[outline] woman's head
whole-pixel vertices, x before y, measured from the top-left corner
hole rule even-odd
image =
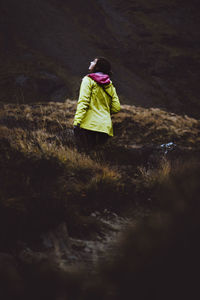
[[[112,75],[111,66],[110,62],[105,58],[103,57],[97,57],[92,61],[91,62],[89,68],[90,72],[101,72],[108,75]]]

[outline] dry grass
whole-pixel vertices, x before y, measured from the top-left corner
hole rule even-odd
[[[115,170],[103,163],[93,160],[87,155],[84,153],[79,153],[74,147],[73,149],[65,146],[61,144],[57,145],[56,141],[48,141],[49,135],[46,131],[41,129],[32,132],[28,132],[18,128],[10,129],[4,126],[0,126],[0,138],[4,138],[8,139],[14,148],[21,152],[25,154],[38,155],[42,155],[50,157],[54,157],[58,159],[62,163],[68,167],[74,170],[87,170],[93,173],[102,174],[102,178],[106,178],[107,176],[110,178],[119,178],[119,174]]]
[[[41,233],[52,230],[60,224],[66,224],[69,236],[85,240],[94,239],[108,232],[108,227],[98,219],[91,216],[92,212],[107,209],[113,212],[125,213],[132,217],[141,208],[145,210],[147,202],[148,214],[152,205],[158,212],[144,222],[136,224],[127,235],[124,244],[118,246],[119,254],[115,253],[113,257],[117,259],[96,270],[96,277],[89,278],[93,286],[88,285],[88,277],[83,276],[84,294],[85,299],[95,298],[102,291],[104,298],[115,299],[119,292],[128,297],[131,292],[141,294],[141,286],[150,282],[153,287],[170,261],[162,256],[171,246],[171,240],[176,232],[171,254],[176,262],[182,250],[182,241],[188,228],[193,229],[192,221],[195,214],[195,222],[194,227],[199,224],[199,213],[195,211],[198,204],[199,186],[199,167],[196,162],[181,166],[181,162],[176,165],[163,156],[155,166],[142,164],[134,153],[126,151],[133,141],[144,144],[150,141],[149,137],[154,132],[154,137],[151,142],[157,144],[165,141],[168,133],[173,132],[180,144],[189,147],[199,148],[198,139],[199,121],[190,118],[173,115],[160,110],[122,106],[122,112],[113,118],[117,135],[113,140],[113,144],[107,148],[108,152],[111,146],[117,151],[121,149],[121,165],[112,166],[104,160],[103,154],[94,153],[90,156],[77,151],[73,145],[67,145],[59,133],[71,128],[76,105],[75,101],[67,101],[63,104],[57,103],[31,105],[3,105],[0,114],[1,123],[0,128],[0,233],[1,237],[0,249],[15,249],[18,239],[34,246]],[[178,250],[178,255],[173,256],[174,244]],[[74,288],[81,294],[79,282]],[[127,156],[128,165],[124,166],[124,156]],[[183,222],[178,216],[185,212]],[[134,159],[130,164],[129,155],[133,155]],[[170,265],[169,275],[175,264]],[[169,279],[164,277],[163,283],[167,283]],[[109,291],[116,291],[112,297]],[[177,242],[180,234],[181,244]],[[138,259],[138,253],[141,254],[142,259]],[[130,149],[137,152],[139,148]],[[155,265],[158,275],[155,276]],[[160,261],[165,263],[159,267]],[[115,142],[121,143],[121,148]],[[188,131],[189,136],[183,135]],[[51,270],[46,271],[51,275]],[[161,128],[165,129],[162,134]],[[194,143],[190,141],[191,136]],[[36,275],[40,274],[40,269]]]
[[[150,188],[155,187],[155,185],[161,184],[167,180],[170,177],[172,169],[170,162],[164,156],[163,158],[160,162],[159,167],[155,169],[148,169],[142,166],[138,167],[139,175],[140,179],[143,183],[144,187]]]
[[[0,175],[0,184],[1,194],[0,198],[1,216],[0,228],[7,227],[7,235],[11,240],[29,232],[47,230],[56,224],[63,221],[67,223],[70,233],[77,235],[84,230],[82,228],[81,216],[90,214],[90,212],[96,209],[103,209],[109,205],[113,205],[113,201],[121,197],[118,193],[121,188],[120,179],[120,174],[115,170],[103,163],[91,159],[88,155],[80,153],[77,150],[58,143],[59,137],[54,141],[49,141],[48,138],[52,136],[45,129],[39,129],[31,131],[20,128],[9,128],[5,126],[0,126],[0,138],[1,142],[0,161],[1,166]],[[12,218],[12,222],[8,221]]]
[[[114,130],[116,137],[115,143],[126,145],[138,144],[142,145],[149,144],[156,144],[167,143],[171,141],[185,147],[200,147],[200,121],[196,119],[188,117],[187,115],[182,116],[167,112],[157,108],[144,109],[144,108],[127,105],[122,105],[122,111],[118,114],[113,116]],[[1,124],[5,125],[10,128],[21,128],[29,130],[36,130],[40,129],[44,130],[50,134],[58,134],[67,129],[72,128],[74,114],[76,107],[76,102],[68,99],[63,103],[56,103],[50,102],[47,104],[20,105],[8,104],[1,104],[0,120]]]
[[[11,128],[21,128],[29,130],[36,130],[40,129],[45,130],[52,132],[61,131],[67,127],[72,127],[72,122],[75,109],[75,101],[68,100],[64,103],[56,103],[50,102],[46,105],[42,104],[37,104],[29,105],[25,104],[23,105],[19,105],[11,104],[3,105],[2,109],[0,113],[1,123],[3,123],[7,126]]]
[[[68,133],[72,131],[73,118],[76,107],[76,101],[66,100],[65,103],[34,104],[30,105],[1,104],[0,119],[0,129],[1,149],[0,153],[1,165],[1,199],[2,211],[6,209],[20,209],[20,215],[23,211],[25,217],[29,216],[32,223],[36,226],[35,215],[40,211],[38,226],[44,227],[43,223],[45,218],[47,224],[52,223],[52,214],[56,211],[54,220],[67,220],[69,226],[80,223],[77,218],[77,214],[90,214],[92,210],[108,208],[120,211],[123,206],[135,204],[136,198],[141,196],[146,199],[156,185],[166,180],[172,170],[170,163],[163,159],[157,168],[148,168],[137,161],[137,156],[134,151],[122,151],[134,144],[144,145],[149,143],[156,144],[167,142],[173,136],[175,142],[188,147],[199,148],[199,121],[185,116],[180,116],[168,113],[159,109],[145,109],[138,107],[123,105],[120,113],[113,118],[116,134],[107,150],[117,149],[118,144],[121,148],[117,165],[112,166],[104,160],[104,153],[94,152],[90,155],[79,153],[75,148]],[[131,161],[125,156],[127,167],[123,169],[124,156],[134,155]],[[138,165],[142,166],[137,169]]]
[[[123,105],[122,110],[114,119],[116,126],[120,133],[126,141],[127,144],[135,143],[136,144],[141,144],[143,145],[149,143],[155,144],[162,143],[166,143],[172,141],[183,146],[200,147],[200,121],[196,119],[188,117],[187,115],[182,116],[172,113],[167,112],[163,110],[156,108],[144,109],[144,108],[127,105]]]

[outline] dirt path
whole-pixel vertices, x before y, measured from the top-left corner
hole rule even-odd
[[[25,247],[23,251],[20,254],[20,259],[29,263],[41,261],[47,259],[51,259],[60,269],[67,270],[72,267],[80,269],[81,267],[86,268],[92,271],[96,265],[108,255],[110,255],[115,248],[120,239],[128,228],[132,227],[137,221],[129,217],[120,216],[105,209],[102,213],[94,212],[90,215],[105,224],[107,229],[102,233],[97,233],[95,239],[93,240],[70,237],[67,230],[66,224],[64,223],[60,225],[53,231],[47,233],[41,236],[41,241],[40,245],[37,245],[35,249],[31,247]]]

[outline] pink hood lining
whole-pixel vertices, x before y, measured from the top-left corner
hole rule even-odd
[[[109,84],[111,82],[109,76],[109,75],[101,73],[102,72],[98,72],[96,73],[91,73],[87,75],[89,77],[95,81],[99,84],[104,85]]]

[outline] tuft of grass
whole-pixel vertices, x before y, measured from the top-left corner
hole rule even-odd
[[[170,161],[163,157],[160,162],[158,167],[154,169],[148,168],[143,167],[145,166],[140,166],[139,165],[138,170],[141,182],[142,181],[144,186],[150,188],[150,189],[156,186],[157,185],[162,183],[168,179],[171,174],[172,170],[171,164]]]

